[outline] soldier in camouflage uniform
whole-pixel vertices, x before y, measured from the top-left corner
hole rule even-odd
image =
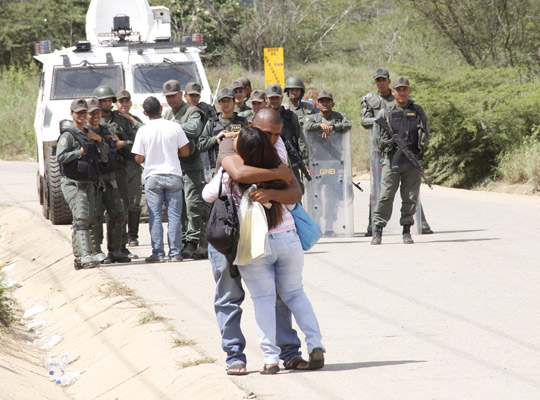
[[[225,87],[218,92],[217,101],[221,109],[216,118],[211,118],[205,126],[198,143],[198,148],[200,152],[208,152],[208,155],[212,176],[216,169],[216,161],[218,160],[219,146],[224,138],[233,138],[237,136],[242,128],[248,125],[247,119],[240,116],[234,109],[234,103],[235,95],[233,89]]]
[[[303,102],[302,99],[305,93],[305,88],[303,80],[299,77],[292,76],[287,79],[284,88],[284,92],[289,96],[289,103],[284,105],[285,109],[288,109],[294,112],[297,116],[302,128],[307,117],[308,116],[316,113],[313,105],[308,102]]]
[[[249,107],[251,107],[251,101],[252,89],[250,80],[246,77],[240,77],[234,80],[239,82],[243,85],[244,89],[244,96],[245,94],[244,100],[245,104]]]
[[[255,113],[262,108],[266,108],[266,103],[265,92],[261,90],[254,90],[251,94],[251,109],[243,112],[238,113],[239,116],[246,118],[248,122],[253,120]]]
[[[128,231],[128,246],[139,246],[138,234],[141,211],[142,189],[142,167],[131,158],[127,162],[128,188],[128,213],[127,217]],[[132,129],[130,136],[134,142],[138,130],[143,124],[139,118],[129,113],[132,104],[130,92],[124,89],[117,92],[116,96],[117,100],[116,104],[119,115],[129,121]]]
[[[396,145],[391,139],[391,133],[383,129],[379,124],[375,123],[372,129],[373,137],[383,156],[382,167],[381,192],[374,211],[374,229],[371,244],[376,245],[381,244],[383,228],[390,219],[395,195],[399,185],[402,202],[400,223],[403,227],[403,243],[408,244],[414,244],[409,229],[414,223],[414,219],[421,181],[421,174],[403,153],[395,166],[391,164],[398,149]],[[383,117],[394,132],[401,135],[407,143],[409,148],[420,162],[424,154],[429,140],[429,127],[426,115],[421,106],[414,103],[410,98],[411,89],[408,79],[404,77],[398,77],[393,86],[392,93],[395,99],[377,114],[377,118]]]
[[[106,126],[116,142],[116,166],[115,175],[118,188],[123,204],[125,217],[122,226],[122,245],[121,252],[131,258],[137,258],[137,256],[132,254],[126,247],[128,240],[128,236],[126,227],[129,203],[128,176],[128,160],[135,160],[131,150],[134,140],[132,127],[128,120],[122,117],[119,112],[113,110],[113,105],[117,102],[116,95],[110,86],[100,86],[94,90],[93,96],[99,100],[100,105],[102,112],[102,121],[99,123]],[[114,227],[109,227],[109,221],[107,229],[114,229]]]
[[[203,127],[209,119],[216,116],[216,112],[215,107],[211,105],[200,101],[201,95],[201,87],[199,83],[195,82],[191,82],[186,85],[185,90],[184,98],[186,103],[192,106],[199,108],[203,113],[202,117]]]
[[[373,93],[369,93],[364,96],[361,101],[361,123],[363,127],[369,131],[370,151],[378,155],[380,169],[381,154],[377,151],[377,147],[373,140],[372,129],[377,113],[389,103],[394,100],[390,86],[391,82],[388,70],[381,68],[377,68],[373,75],[374,83],[377,88],[377,92]],[[371,197],[375,195],[371,193],[369,206],[368,225],[365,237],[372,237],[372,205],[378,200]],[[422,210],[421,216],[422,222],[422,234],[428,234],[433,233],[425,217],[423,209]],[[375,184],[380,185],[380,182],[375,182]]]
[[[293,147],[299,155],[308,170],[309,156],[305,138],[301,127],[298,118],[295,113],[290,110],[285,109],[282,105],[283,96],[282,94],[282,90],[279,84],[272,83],[268,85],[265,91],[267,106],[274,109],[279,112],[283,122],[281,136],[285,143],[289,142],[289,145]],[[299,167],[293,164],[292,168],[293,172],[299,183],[303,194],[304,192],[304,186]],[[291,153],[288,149],[289,160],[294,163]]]
[[[234,81],[231,86],[231,88],[234,92],[235,100],[234,98],[235,104],[235,111],[239,113],[242,112],[249,110],[251,108],[246,104],[245,97],[245,92],[244,85],[239,81]]]
[[[180,159],[183,175],[182,174],[185,207],[182,208],[182,241],[184,245],[181,254],[182,258],[193,258],[199,244],[201,233],[204,202],[202,198],[202,190],[205,184],[204,166],[197,144],[203,128],[203,112],[198,108],[184,102],[180,84],[177,80],[169,80],[163,84],[163,93],[170,107],[163,114],[163,119],[174,121],[180,124],[190,142],[191,150],[189,155]]]
[[[88,99],[88,107],[87,124],[84,130],[97,134],[102,138],[102,142],[98,144],[102,155],[99,165],[100,174],[96,191],[94,212],[94,216],[91,226],[91,231],[94,248],[94,253],[101,254],[101,244],[103,240],[103,219],[105,210],[108,216],[107,235],[107,239],[108,257],[102,260],[101,263],[122,262],[131,262],[130,258],[121,252],[122,228],[122,224],[125,219],[123,204],[118,189],[115,178],[116,154],[116,144],[111,134],[105,126],[100,124],[102,116],[100,105],[97,99]]]
[[[351,129],[351,122],[344,114],[333,111],[334,103],[333,96],[330,92],[323,90],[318,95],[318,104],[320,111],[319,113],[307,116],[304,125],[304,129],[307,135],[320,135],[325,141],[324,147],[316,146],[317,152],[311,155],[311,159],[315,161],[342,160],[342,152],[341,145],[337,149],[333,143],[337,134],[345,133]],[[335,236],[333,229],[333,225],[337,215],[337,210],[336,205],[329,201],[325,201],[322,205],[324,208],[324,217],[325,225],[324,237]],[[323,184],[322,199],[335,198],[338,196],[338,200],[342,200],[343,196],[342,183],[336,181],[335,184]]]
[[[100,150],[98,144],[103,139],[98,135],[92,132],[86,132],[84,128],[88,107],[87,102],[83,99],[77,99],[72,102],[70,107],[72,120],[63,120],[60,124],[60,135],[56,150],[56,157],[59,164],[62,177],[61,182],[61,189],[65,199],[73,214],[72,237],[72,245],[75,258],[74,263],[75,269],[94,267],[106,258],[104,254],[93,255],[94,251],[90,228],[94,217],[95,188],[99,175]]]

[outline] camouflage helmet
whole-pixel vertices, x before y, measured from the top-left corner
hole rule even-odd
[[[288,77],[285,83],[284,90],[288,95],[288,90],[292,88],[297,88],[301,89],[302,93],[302,97],[304,95],[305,91],[305,86],[303,81],[300,77],[294,76]]]
[[[110,86],[99,86],[99,87],[95,89],[93,93],[93,97],[98,98],[96,99],[100,100],[108,98],[112,98],[114,103],[116,103],[117,99],[115,94],[113,90]]]

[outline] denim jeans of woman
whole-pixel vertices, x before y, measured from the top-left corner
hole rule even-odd
[[[316,347],[324,348],[321,342],[322,338],[317,319],[312,306],[303,289],[302,278],[304,255],[298,236],[295,230],[282,233],[269,234],[269,241],[272,253],[250,264],[239,267],[240,273],[248,288],[255,307],[255,315],[260,346],[262,350],[265,364],[273,364],[279,361],[280,350],[276,343],[276,292],[292,312],[298,325],[306,337],[306,342],[309,354]]]
[[[214,307],[222,339],[222,348],[227,354],[226,362],[228,367],[236,362],[247,362],[244,350],[246,345],[246,341],[241,329],[242,303],[245,297],[240,275],[233,278],[230,274],[226,257],[208,243],[208,253],[212,268],[214,278],[216,282],[216,288],[214,300]],[[281,350],[280,357],[286,365],[295,357],[301,357],[300,347],[301,343],[296,332],[292,327],[291,312],[278,296],[276,303],[277,345]]]
[[[168,231],[169,257],[175,257],[180,255],[182,248],[182,230],[181,219],[183,198],[182,191],[182,180],[181,176],[166,174],[161,175],[150,175],[145,180],[145,193],[149,216],[149,228],[151,237],[152,249],[152,254],[157,257],[161,258],[165,258],[162,219],[162,209],[164,203],[166,207],[168,219]]]

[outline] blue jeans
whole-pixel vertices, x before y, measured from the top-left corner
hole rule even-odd
[[[285,304],[292,312],[298,325],[306,337],[306,342],[309,354],[315,348],[319,347],[324,350],[319,325],[312,306],[303,289],[302,274],[304,255],[298,236],[295,229],[287,232],[269,235],[271,254],[260,259],[248,265],[239,266],[240,273],[249,290],[255,306],[255,314],[260,345],[266,365],[278,362],[280,351],[278,344],[276,325],[276,296],[279,295]]]
[[[246,363],[246,356],[244,352],[246,341],[240,327],[242,312],[241,305],[245,297],[240,276],[234,278],[230,276],[227,258],[208,243],[208,254],[212,267],[213,275],[216,282],[216,289],[214,301],[214,307],[222,339],[222,348],[227,354],[227,367],[238,361]],[[276,305],[277,337],[277,344],[281,349],[280,357],[286,364],[293,358],[301,355],[300,349],[301,343],[296,332],[292,327],[291,312],[278,296]]]
[[[154,175],[148,176],[145,180],[145,193],[149,216],[149,228],[151,237],[152,249],[152,255],[161,258],[165,257],[162,220],[162,208],[164,202],[166,206],[168,218],[168,231],[169,257],[179,256],[182,248],[182,227],[181,223],[182,205],[183,200],[182,189],[183,185],[181,176],[166,174],[161,175]]]

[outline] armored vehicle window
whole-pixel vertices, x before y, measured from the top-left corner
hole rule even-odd
[[[51,99],[56,100],[70,99],[91,97],[95,89],[100,86],[106,85],[111,87],[115,91],[119,90],[124,88],[124,83],[123,70],[121,64],[113,65],[95,65],[68,67],[59,66],[54,67],[53,74]]]
[[[167,62],[156,64],[138,64],[133,67],[134,81],[134,93],[161,93],[163,84],[169,80],[174,79],[179,80],[182,90],[187,83],[195,81],[201,83],[196,64],[193,62]]]

